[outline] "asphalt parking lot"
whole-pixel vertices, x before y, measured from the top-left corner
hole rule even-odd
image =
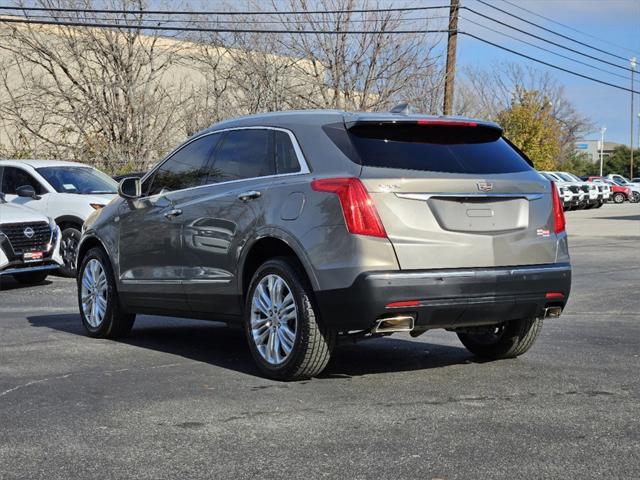
[[[297,383],[280,383],[260,378],[241,334],[220,324],[139,316],[131,336],[124,341],[93,340],[83,336],[77,310],[74,281],[51,276],[47,285],[26,288],[5,280],[0,288],[0,478],[321,478],[640,478],[640,205],[625,205],[567,213],[574,276],[571,300],[561,320],[548,320],[535,347],[522,358],[489,363],[477,362],[451,333],[434,331],[415,339],[402,334],[338,350],[324,377]]]

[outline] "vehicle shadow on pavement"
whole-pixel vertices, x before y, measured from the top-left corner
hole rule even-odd
[[[115,342],[174,355],[251,375],[262,376],[256,367],[247,346],[244,332],[236,328],[228,328],[222,323],[142,317],[137,321],[130,335]],[[479,362],[462,347],[455,347],[387,337],[337,347],[330,363],[320,378],[344,378],[381,373],[421,370]],[[78,314],[51,314],[26,317],[32,326],[48,328],[85,337]],[[96,341],[86,337],[86,342]]]
[[[602,217],[597,218],[600,220],[614,220],[635,221],[640,221],[640,215],[630,215],[626,216],[620,216]]]
[[[11,278],[6,278],[0,277],[0,291],[8,291],[22,289],[32,288],[45,287],[52,284],[53,282],[49,280],[45,280],[45,281],[39,284],[22,284],[16,281]]]

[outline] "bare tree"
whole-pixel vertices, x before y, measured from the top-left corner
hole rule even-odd
[[[560,161],[573,154],[575,141],[581,136],[593,130],[593,124],[588,118],[578,112],[566,96],[563,86],[549,74],[530,67],[524,67],[516,63],[497,63],[492,65],[487,70],[468,67],[463,70],[460,85],[457,93],[456,112],[463,115],[482,118],[495,119],[500,112],[508,108],[512,103],[524,100],[523,96],[535,91],[540,100],[549,104],[552,115],[562,128]]]
[[[0,111],[8,124],[18,133],[32,137],[51,155],[95,163],[109,170],[128,168],[143,168],[158,157],[173,140],[168,134],[175,114],[171,104],[173,87],[162,79],[175,62],[179,44],[150,32],[144,34],[127,26],[142,22],[142,16],[129,14],[107,18],[109,22],[123,25],[117,28],[83,28],[5,23],[0,26],[0,48],[8,54],[10,61],[3,69]],[[90,22],[98,19],[97,14],[68,12],[63,14],[51,14],[55,20]],[[145,7],[140,0],[111,0],[107,6],[123,9],[140,9]],[[78,7],[77,3],[65,0],[36,0],[38,5],[48,7]],[[93,0],[85,0],[83,7],[93,8]]]

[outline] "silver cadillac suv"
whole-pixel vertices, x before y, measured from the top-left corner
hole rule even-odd
[[[283,380],[307,378],[322,373],[337,342],[408,332],[414,337],[436,327],[453,331],[472,354],[491,359],[520,356],[531,347],[546,317],[558,317],[569,297],[571,273],[562,204],[554,185],[533,169],[529,160],[504,137],[498,124],[448,117],[327,111],[301,111],[251,116],[219,123],[187,140],[142,178],[124,178],[119,186],[120,198],[91,215],[85,224],[78,254],[78,296],[82,322],[90,337],[116,337],[129,333],[137,313],[219,320],[243,326],[255,361],[263,374]]]

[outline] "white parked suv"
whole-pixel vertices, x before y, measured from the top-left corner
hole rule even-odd
[[[61,242],[61,253],[64,263],[60,270],[63,275],[75,277],[76,265],[76,254],[82,226],[85,220],[92,212],[103,207],[117,196],[117,183],[107,175],[92,167],[80,163],[51,160],[0,160],[0,192],[4,193],[7,203],[25,205],[53,219],[62,231]]]
[[[585,204],[588,194],[581,189],[580,186],[571,181],[567,181],[554,172],[542,171],[541,174],[549,180],[554,182],[558,190],[560,197],[563,201],[563,206],[564,210],[570,210],[581,207]]]
[[[600,207],[603,202],[603,197],[597,186],[592,183],[586,182],[579,178],[567,172],[553,171],[554,174],[568,182],[571,182],[582,190],[586,195],[584,203],[579,207],[589,209],[599,205]]]
[[[51,271],[58,270],[63,262],[59,252],[61,236],[60,229],[53,221],[42,214],[27,207],[6,203],[2,194],[0,192],[0,276],[12,275],[18,282],[26,284],[34,284],[41,283]]]

